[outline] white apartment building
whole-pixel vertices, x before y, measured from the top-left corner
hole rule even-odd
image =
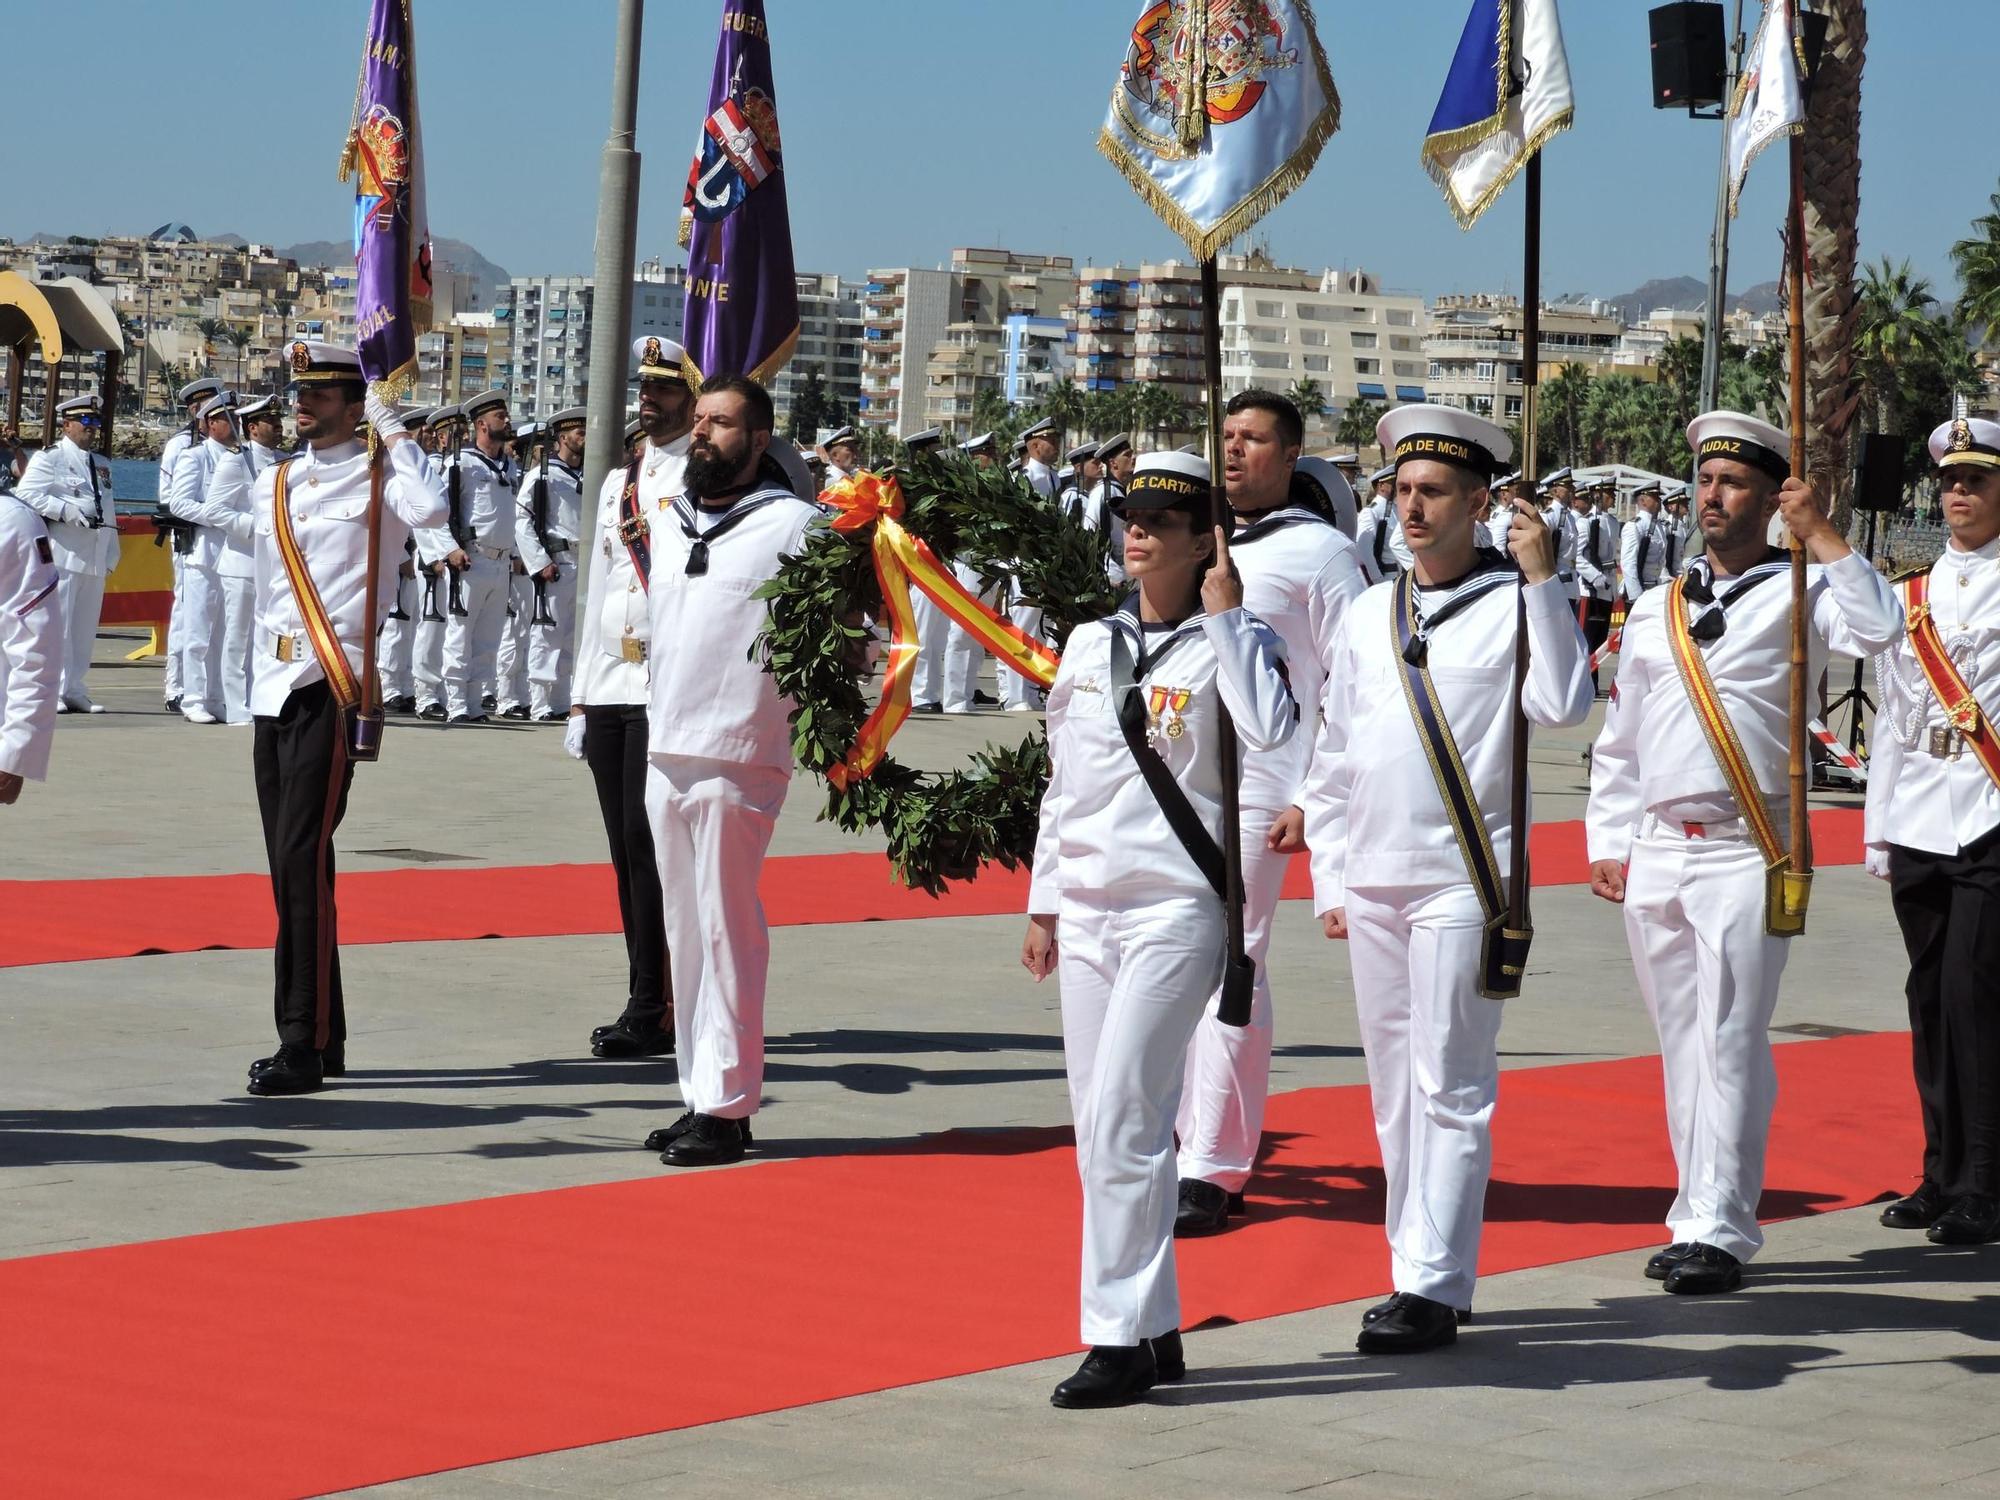
[[[799,338],[792,358],[771,383],[771,394],[782,425],[789,420],[793,390],[808,368],[816,368],[826,391],[851,418],[861,407],[865,331],[862,283],[830,274],[801,272],[796,275],[800,314]]]
[[[1317,275],[1292,271],[1288,276],[1305,278],[1306,284],[1232,284],[1225,278],[1222,288],[1222,382],[1225,397],[1255,386],[1288,394],[1299,382],[1311,380],[1322,392],[1321,416],[1334,419],[1357,400],[1385,407],[1427,400],[1428,365],[1424,350],[1425,308],[1418,295],[1383,291],[1376,277],[1359,269],[1329,269]]]
[[[1520,420],[1523,401],[1523,311],[1516,297],[1490,294],[1441,297],[1430,306],[1430,328],[1424,342],[1431,399],[1506,423]],[[1548,379],[1566,365],[1581,364],[1597,375],[1614,371],[1625,329],[1616,312],[1603,302],[1569,305],[1544,304],[1539,315],[1538,335],[1540,378]]]
[[[859,416],[867,424],[888,428],[896,437],[906,437],[926,427],[927,366],[934,346],[944,339],[952,321],[953,279],[951,271],[903,268],[870,271],[863,286],[864,330]]]
[[[507,390],[516,421],[545,419],[560,410],[587,404],[594,280],[586,276],[515,277],[498,299],[492,316],[508,335],[503,360],[497,352],[488,366],[496,386]],[[685,270],[653,260],[641,265],[631,291],[631,337],[657,335],[678,341],[682,332],[685,291]],[[636,399],[629,385],[626,402],[628,411]]]

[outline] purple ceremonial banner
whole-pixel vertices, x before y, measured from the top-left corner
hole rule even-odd
[[[363,375],[384,398],[393,400],[408,388],[415,374],[417,337],[430,328],[432,313],[432,260],[425,209],[410,0],[372,0],[352,121],[340,161],[340,177],[356,179],[355,222],[357,351]]]
[[[688,250],[684,335],[690,385],[722,374],[745,374],[766,383],[789,361],[799,333],[799,313],[768,28],[762,0],[725,0],[709,100],[684,196],[679,240]]]

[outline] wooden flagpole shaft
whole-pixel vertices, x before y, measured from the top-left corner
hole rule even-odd
[[[1791,869],[1802,874],[1812,868],[1807,800],[1808,722],[1807,578],[1805,550],[1798,538],[1789,536],[1792,602],[1789,753]],[[1808,480],[1805,428],[1805,348],[1803,332],[1804,232],[1803,138],[1796,132],[1789,139],[1790,184],[1789,219],[1785,238],[1790,368],[1790,463],[1793,476]]]
[[[1245,962],[1245,947],[1239,794],[1240,778],[1240,747],[1227,707],[1217,700],[1223,816],[1224,891],[1228,969],[1236,969]],[[1224,492],[1222,445],[1223,413],[1219,278],[1216,257],[1209,254],[1200,262],[1208,428],[1208,460],[1211,472],[1213,523],[1227,532],[1232,525]],[[1243,1026],[1249,1019],[1249,993],[1234,991],[1226,976],[1218,1018],[1225,1024]]]
[[[1525,931],[1529,921],[1528,818],[1528,726],[1521,705],[1530,660],[1524,589],[1517,591],[1517,606],[1510,781],[1510,818],[1511,838],[1507,926],[1515,931]],[[1517,464],[1521,481],[1531,487],[1537,476],[1537,407],[1539,364],[1539,282],[1542,158],[1538,150],[1527,161],[1525,177],[1522,379],[1523,386],[1522,447]],[[1506,497],[1507,518],[1511,523],[1512,495]]]
[[[377,645],[377,620],[383,477],[382,469],[386,458],[386,444],[371,431],[368,436],[370,480],[365,584],[359,707],[364,716],[374,711],[380,703],[380,680],[376,667]]]

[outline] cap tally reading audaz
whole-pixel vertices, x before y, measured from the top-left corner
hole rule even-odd
[[[1213,506],[1210,470],[1206,459],[1177,452],[1147,454],[1137,460],[1123,496],[1113,499],[1112,511],[1119,516],[1172,509],[1183,511],[1198,521],[1210,516]]]
[[[1790,440],[1784,432],[1772,424],[1744,414],[1727,410],[1716,410],[1699,415],[1689,423],[1685,433],[1699,465],[1715,457],[1746,463],[1780,482],[1792,476],[1789,456]]]
[[[1979,467],[2000,468],[2000,423],[1982,419],[1960,417],[1936,427],[1928,441],[1928,449],[1934,464],[1940,470],[1962,465]]]
[[[1409,461],[1425,460],[1442,462],[1475,474],[1483,484],[1504,468],[1513,455],[1513,443],[1503,428],[1491,421],[1457,408],[1425,403],[1394,408],[1377,422],[1377,441],[1397,469]]]

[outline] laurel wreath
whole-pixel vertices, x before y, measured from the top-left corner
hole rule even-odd
[[[884,617],[873,554],[873,522],[852,532],[813,527],[804,546],[759,593],[768,603],[768,621],[757,647],[780,692],[790,698],[794,757],[828,787],[823,818],[852,833],[873,827],[886,836],[891,863],[904,885],[938,895],[949,881],[971,879],[988,862],[1012,869],[1031,862],[1049,764],[1045,735],[1033,732],[1013,747],[990,744],[971,758],[970,768],[940,774],[918,771],[885,755],[872,774],[841,788],[827,774],[843,762],[870,710],[857,666],[870,634],[861,617]],[[1098,538],[1013,476],[951,456],[914,453],[894,474],[904,494],[903,526],[942,558],[955,559],[979,572],[983,589],[1008,576],[1017,581],[1022,601],[1042,606],[1045,637],[1059,653],[1074,625],[1110,612],[1118,598],[1104,571]]]

